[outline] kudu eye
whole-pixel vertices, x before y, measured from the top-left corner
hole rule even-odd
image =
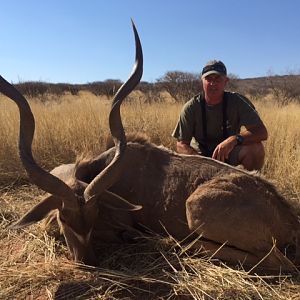
[[[59,220],[64,224],[68,224],[67,219],[68,221],[68,212],[66,211],[62,212],[60,212],[59,215]]]
[[[62,223],[66,224],[66,219],[62,216],[60,214],[59,219]]]

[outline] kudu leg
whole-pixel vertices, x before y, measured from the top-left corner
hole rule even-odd
[[[281,272],[288,273],[292,273],[297,272],[296,266],[275,247],[268,253],[266,254],[261,253],[257,255],[238,249],[215,243],[211,241],[205,241],[199,240],[192,244],[194,245],[190,248],[201,249],[201,254],[202,254],[212,260],[217,259],[225,262],[232,266],[240,266],[247,271],[255,272],[262,271],[268,273],[277,273]]]

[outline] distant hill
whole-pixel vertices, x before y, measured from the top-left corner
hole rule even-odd
[[[230,89],[241,93],[250,97],[258,99],[263,97],[269,94],[272,94],[274,99],[282,104],[285,104],[291,101],[295,101],[300,102],[300,75],[283,75],[281,76],[278,75],[274,76],[270,76],[254,78],[238,79],[233,78],[229,84]]]

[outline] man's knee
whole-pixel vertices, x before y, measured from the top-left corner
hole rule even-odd
[[[253,144],[253,148],[249,150],[252,154],[257,161],[262,161],[263,163],[265,156],[265,152],[263,144],[260,142],[261,143],[257,143]]]
[[[255,144],[244,145],[241,149],[239,155],[239,160],[240,162],[246,169],[251,170],[259,170],[262,168],[264,161],[265,156],[265,152],[264,147],[262,143],[253,143]]]

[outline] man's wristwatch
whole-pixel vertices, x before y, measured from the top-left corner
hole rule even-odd
[[[236,137],[237,145],[242,145],[244,141],[244,137],[239,134],[237,134]]]

